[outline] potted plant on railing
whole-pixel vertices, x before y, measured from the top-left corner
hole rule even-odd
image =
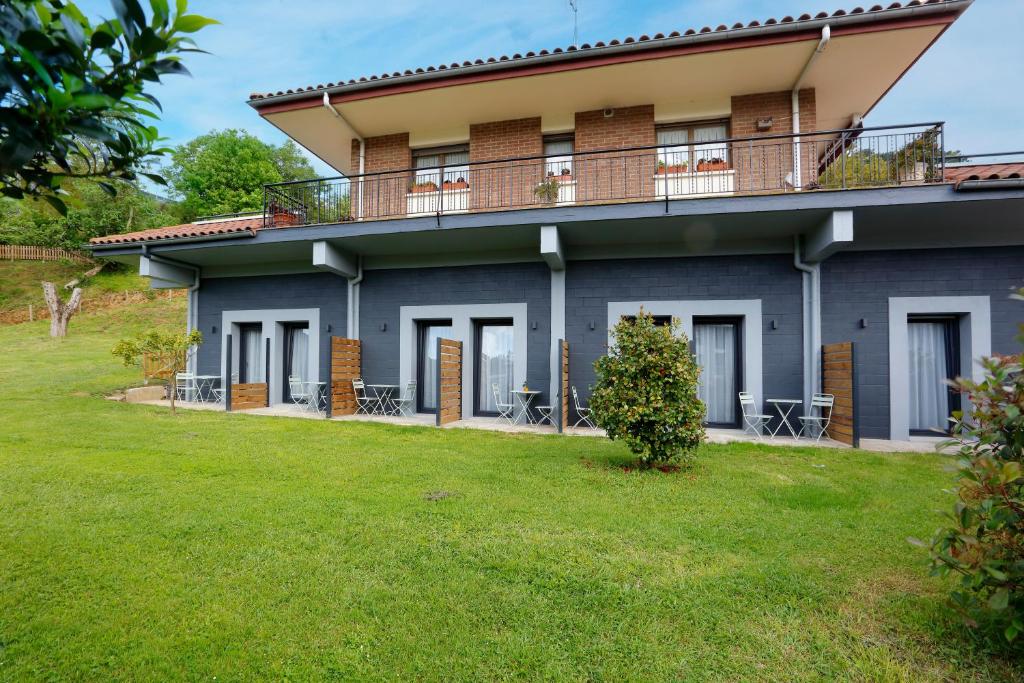
[[[453,181],[451,180],[445,180],[441,188],[445,191],[464,190],[469,189],[469,185],[464,177],[459,177]]]
[[[553,174],[537,185],[534,189],[535,196],[543,203],[553,203],[557,201],[559,197],[560,182]]]
[[[420,181],[413,184],[411,188],[411,193],[425,193],[436,192],[438,188],[437,184],[432,181]]]
[[[697,172],[724,171],[728,170],[728,165],[726,161],[721,158],[713,157],[709,159],[699,159],[697,165]]]
[[[686,173],[688,168],[688,162],[668,164],[665,161],[659,160],[657,167],[657,174],[673,174]]]

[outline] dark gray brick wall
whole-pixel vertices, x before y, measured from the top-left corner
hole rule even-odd
[[[992,351],[1006,354],[1016,350],[1017,323],[1024,319],[1024,304],[1008,298],[1012,288],[1024,285],[1024,247],[1004,248],[938,249],[874,252],[845,252],[833,256],[822,264],[822,343],[854,341],[858,375],[858,413],[862,436],[868,438],[889,438],[888,297],[990,295],[992,320]],[[858,322],[863,318],[867,320],[868,328],[861,329]]]
[[[544,262],[479,266],[376,270],[366,270],[360,292],[360,335],[363,342],[362,360],[364,377],[369,381],[381,383],[399,383],[400,328],[400,306],[528,303],[527,381],[531,388],[547,389],[549,378],[550,328],[550,271]],[[546,392],[536,400],[538,405],[547,399]],[[385,322],[387,326],[386,332],[380,329]],[[531,329],[535,321],[538,329]]]
[[[566,302],[566,332],[570,347],[570,382],[584,395],[589,395],[588,387],[595,381],[593,362],[606,352],[608,323],[607,306],[609,301],[747,299],[762,299],[763,363],[763,384],[765,396],[757,397],[760,402],[767,396],[796,398],[802,396],[802,307],[800,274],[792,267],[792,255],[759,255],[645,259],[606,261],[571,261],[567,269]],[[778,330],[770,329],[771,320],[777,321]]]
[[[329,335],[344,336],[346,329],[347,283],[344,278],[328,273],[277,275],[203,279],[199,293],[198,323],[205,340],[200,347],[198,357],[198,372],[204,374],[220,373],[222,312],[226,310],[242,310],[300,308],[320,308],[320,316],[320,381],[328,381]],[[332,327],[332,333],[328,334],[325,329],[329,323]],[[212,326],[217,326],[218,334],[212,334]]]

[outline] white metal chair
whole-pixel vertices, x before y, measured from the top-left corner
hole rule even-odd
[[[756,435],[759,440],[763,440],[762,428],[766,426],[772,418],[770,415],[759,414],[756,402],[752,393],[748,392],[739,392],[739,397],[744,425],[744,432],[751,431]]]
[[[188,401],[190,393],[195,396],[196,390],[195,377],[193,373],[175,373],[175,384],[174,389],[176,393],[176,397],[178,401]]]
[[[292,401],[296,406],[312,411],[314,410],[319,411],[319,407],[313,392],[311,383],[307,383],[299,377],[293,376],[288,377],[289,393]]]
[[[554,418],[555,405],[559,402],[557,393],[554,398],[553,405],[542,405],[534,406],[539,416],[537,421],[537,425],[541,425],[546,420],[551,426],[555,427]]]
[[[573,397],[574,405],[575,410],[579,419],[576,422],[573,427],[578,427],[581,423],[585,423],[589,427],[596,430],[596,424],[592,421],[590,408],[581,405],[577,390],[575,386],[572,386],[571,389]]]
[[[223,385],[213,388],[214,402],[218,404],[225,404],[225,397],[226,389]],[[231,384],[238,384],[238,373],[232,373],[231,378]]]
[[[357,378],[352,380],[353,389],[357,404],[356,414],[372,415],[377,413],[380,405],[379,397],[367,395],[365,384],[362,379]]]
[[[515,425],[514,404],[510,402],[508,403],[502,401],[500,389],[497,383],[492,383],[492,391],[494,396],[495,404],[499,417],[503,418],[511,425]]]
[[[397,414],[401,416],[412,416],[414,412],[417,385],[416,381],[408,381],[405,392],[402,396],[394,400],[395,405],[397,409]]]
[[[812,395],[810,409],[812,414],[798,417],[802,425],[798,436],[802,436],[806,430],[810,439],[817,430],[816,442],[820,442],[822,435],[832,438],[827,433],[831,420],[834,404],[834,395],[817,393]],[[818,411],[818,415],[813,414],[816,407]]]

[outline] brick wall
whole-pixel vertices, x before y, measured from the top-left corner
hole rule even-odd
[[[371,176],[363,181],[362,190],[365,199],[363,205],[363,217],[368,218],[392,216],[404,214],[406,210],[406,195],[410,179],[409,173],[389,173],[378,176]],[[366,138],[364,170],[368,174],[377,172],[407,169],[413,165],[408,132],[390,135]],[[352,168],[359,169],[359,141],[352,141]],[[355,183],[352,189],[353,214],[358,203],[360,187]]]
[[[539,161],[535,164],[517,163],[513,169],[504,164],[474,166],[470,174],[471,196],[471,209],[491,208],[514,205],[519,206],[530,204],[534,198],[533,190],[543,177],[543,163]],[[475,124],[470,126],[469,160],[476,162],[517,157],[541,156],[543,147],[540,117]]]
[[[731,151],[733,167],[736,171],[736,184],[739,191],[777,190],[782,189],[784,176],[792,171],[793,147],[788,138],[749,144],[737,143]],[[790,91],[733,96],[731,102],[731,136],[736,138],[793,133]],[[806,88],[799,93],[801,131],[812,131],[817,128],[815,90]],[[802,178],[805,185],[816,178],[817,155],[813,143],[801,147]],[[757,131],[757,121],[772,117],[773,125],[769,131]]]
[[[655,152],[634,152],[590,154],[577,158],[575,173],[577,180],[576,198],[578,202],[647,197],[655,195],[654,179],[657,158]],[[656,142],[653,104],[614,109],[612,117],[606,117],[603,110],[575,113],[575,148],[577,153],[606,149],[617,149],[642,146],[653,146]]]

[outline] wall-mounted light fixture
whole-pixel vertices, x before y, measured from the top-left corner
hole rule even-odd
[[[531,329],[533,330],[537,330],[538,329],[538,325],[537,321],[533,321],[531,325]]]
[[[863,329],[868,327],[868,322],[866,318],[861,318],[859,322],[859,327]]]
[[[332,332],[332,327],[330,323],[329,322],[326,326],[326,331],[328,334]]]
[[[775,330],[779,329],[778,328],[778,324],[776,320],[774,319],[773,318],[770,322],[770,329]]]
[[[379,328],[381,332],[386,332],[387,330],[387,322],[382,322]]]
[[[596,329],[596,325],[594,321],[590,321],[589,325],[589,329],[591,330],[595,330]]]
[[[217,332],[217,327],[215,324],[211,329],[213,334],[216,334]]]

